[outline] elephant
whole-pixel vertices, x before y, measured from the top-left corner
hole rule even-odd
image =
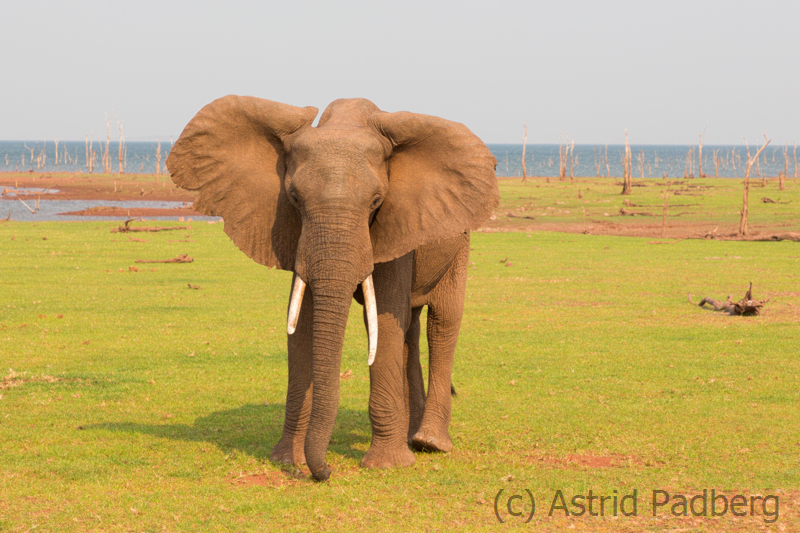
[[[411,465],[416,461],[410,446],[417,450],[450,452],[451,378],[454,353],[462,317],[468,265],[470,233],[489,218],[499,199],[494,157],[483,142],[463,124],[412,112],[384,112],[366,98],[333,100],[313,127],[318,111],[315,107],[299,107],[250,96],[228,95],[205,106],[188,122],[166,161],[172,180],[181,188],[200,191],[192,208],[201,213],[223,217],[224,230],[237,247],[259,264],[294,272],[287,319],[288,345],[288,385],[283,435],[271,454],[272,461],[307,465],[315,480],[327,480],[332,472],[325,459],[338,408],[341,354],[346,323],[352,299],[363,305],[369,352],[371,444],[360,464],[369,469]],[[429,381],[426,395],[419,354],[420,314],[423,306],[428,306]]]

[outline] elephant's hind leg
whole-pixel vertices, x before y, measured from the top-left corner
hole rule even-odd
[[[411,323],[405,336],[404,357],[404,366],[406,370],[405,391],[406,412],[408,419],[408,444],[412,444],[412,438],[418,431],[422,421],[425,403],[425,392],[420,360],[419,340],[420,336],[420,316],[422,307],[412,309]]]
[[[285,419],[282,437],[271,453],[271,461],[296,465],[305,464],[304,443],[311,412],[312,396],[312,328],[313,306],[311,291],[307,290],[304,295],[297,326],[294,334],[288,336],[288,384]]]
[[[422,422],[419,429],[412,438],[412,445],[416,450],[450,452],[453,446],[448,430],[451,414],[452,371],[454,355],[463,314],[464,299],[469,250],[469,241],[467,240],[447,272],[432,292],[428,302],[427,329],[427,336],[429,347],[429,371],[428,392]]]

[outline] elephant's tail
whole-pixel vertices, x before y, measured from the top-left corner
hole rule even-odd
[[[457,393],[456,390],[452,384],[451,385],[451,396],[453,397],[457,397]]]

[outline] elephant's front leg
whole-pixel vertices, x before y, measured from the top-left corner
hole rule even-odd
[[[411,253],[394,261],[375,265],[373,275],[378,312],[379,333],[376,357],[370,368],[370,385],[369,414],[372,426],[372,441],[369,449],[361,462],[362,466],[369,468],[388,468],[396,466],[412,466],[416,460],[408,445],[408,417],[406,413],[406,373],[404,357],[405,335],[410,323]]]
[[[306,289],[302,303],[297,326],[294,334],[288,336],[288,384],[285,419],[282,437],[271,453],[271,460],[296,465],[305,464],[304,444],[311,411],[312,399],[312,333],[313,299],[310,291]]]

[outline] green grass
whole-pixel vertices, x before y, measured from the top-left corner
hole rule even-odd
[[[663,212],[664,194],[668,190],[667,225],[669,234],[682,226],[695,226],[690,229],[711,231],[716,227],[720,234],[738,231],[743,197],[743,179],[713,178],[680,180],[676,179],[635,179],[632,195],[621,196],[622,180],[602,178],[576,178],[573,183],[552,178],[529,178],[528,182],[522,183],[520,178],[500,179],[501,203],[497,211],[497,220],[490,223],[490,227],[499,228],[532,225],[544,230],[550,225],[572,225],[575,231],[581,231],[579,226],[597,224],[628,226],[648,224],[660,230]],[[785,190],[780,190],[777,178],[751,180],[748,223],[751,232],[770,230],[774,232],[800,231],[800,180],[785,179]],[[621,216],[620,208],[639,215],[635,216]],[[762,198],[771,199],[777,203],[763,203]],[[533,219],[507,217],[509,213],[518,217],[533,217]]]
[[[459,396],[454,402],[451,432],[456,447],[452,454],[418,454],[415,467],[385,471],[362,470],[358,465],[370,442],[366,340],[358,304],[353,304],[341,366],[354,376],[342,382],[340,411],[327,459],[335,471],[329,483],[318,484],[269,462],[269,454],[281,433],[286,385],[285,311],[291,274],[258,266],[233,247],[220,225],[192,222],[190,230],[136,235],[143,243],[109,231],[117,222],[55,223],[0,223],[0,531],[165,531],[372,530],[385,531],[497,530],[494,495],[530,488],[538,507],[528,531],[560,531],[574,526],[577,531],[751,531],[764,525],[763,517],[671,518],[667,510],[652,518],[648,496],[653,488],[688,494],[703,490],[780,495],[780,520],[770,527],[799,530],[800,366],[796,353],[800,342],[800,249],[796,243],[682,241],[671,245],[649,245],[645,239],[553,233],[474,233],[466,308],[453,377]],[[570,494],[626,492],[639,490],[639,517],[547,517],[554,490]],[[751,280],[756,297],[772,297],[761,317],[730,317],[688,305],[686,295],[741,298]],[[196,259],[192,264],[135,264],[135,259],[168,259],[182,252]],[[610,458],[611,467],[581,466],[594,458]],[[522,520],[508,516],[500,502],[509,526]]]

